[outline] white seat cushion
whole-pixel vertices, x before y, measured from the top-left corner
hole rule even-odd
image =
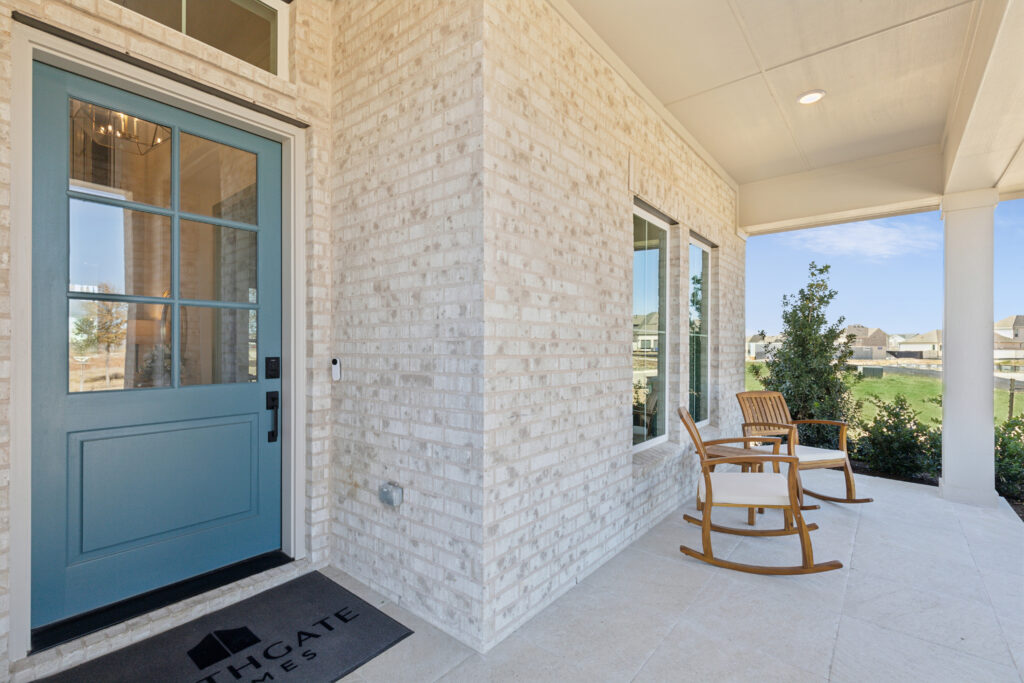
[[[827,460],[836,460],[844,458],[846,454],[842,451],[826,449],[797,444],[795,448],[795,454],[801,462],[811,462]],[[773,446],[757,446],[753,449],[770,453],[773,451]],[[779,455],[788,455],[788,448],[784,443],[780,448]],[[771,466],[766,463],[766,467]]]
[[[757,473],[731,472],[716,472],[710,473],[713,499],[713,504],[730,504],[760,506],[790,505],[788,482],[787,477],[783,474],[771,472]],[[698,491],[698,499],[704,501],[704,479],[702,475],[699,480]]]

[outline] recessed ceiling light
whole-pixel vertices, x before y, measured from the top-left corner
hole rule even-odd
[[[798,102],[802,104],[811,104],[820,101],[826,94],[824,90],[820,89],[814,89],[801,94],[798,98]]]

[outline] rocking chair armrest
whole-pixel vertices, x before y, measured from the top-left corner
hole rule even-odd
[[[760,437],[751,437],[740,437],[716,439],[702,442],[706,446],[721,445],[731,443],[777,443],[781,444],[781,438],[764,436]]]
[[[808,419],[804,420],[793,420],[793,424],[810,424],[829,425],[846,428],[849,426],[847,422],[830,420],[815,420]]]

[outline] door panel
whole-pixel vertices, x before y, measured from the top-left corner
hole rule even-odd
[[[255,511],[258,455],[258,415],[224,419],[171,423],[165,426],[148,426],[74,433],[69,436],[72,508],[80,508],[81,556],[96,550],[126,549],[126,545],[152,540],[161,535],[192,532],[201,524],[212,524],[226,517]],[[73,562],[78,548],[68,548]],[[164,457],[169,452],[178,452],[174,459]],[[181,506],[181,500],[193,501],[187,506]]]
[[[273,141],[38,63],[33,75],[33,356],[32,627],[38,627],[281,548],[281,441],[268,442],[273,416],[267,409],[266,393],[281,390],[281,381],[262,376],[263,358],[281,355],[281,147]]]

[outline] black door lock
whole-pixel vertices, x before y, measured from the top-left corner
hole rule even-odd
[[[265,379],[276,379],[280,378],[280,357],[265,357]]]
[[[266,395],[266,410],[273,410],[273,416],[272,429],[268,433],[268,442],[278,442],[279,404],[279,391],[269,391]]]

